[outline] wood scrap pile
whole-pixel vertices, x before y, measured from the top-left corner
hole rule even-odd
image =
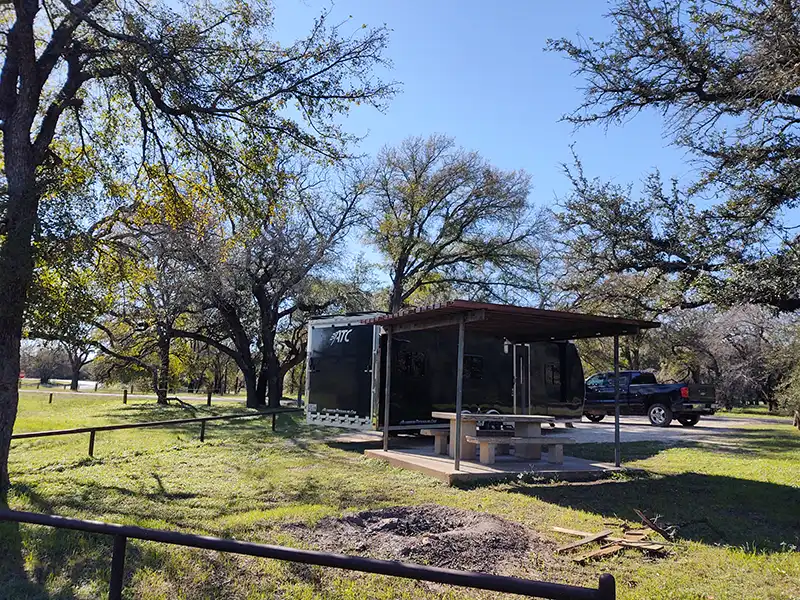
[[[574,561],[582,564],[595,559],[614,554],[626,548],[636,548],[644,552],[656,554],[666,554],[666,544],[656,542],[646,539],[652,531],[647,529],[625,529],[621,535],[614,535],[613,531],[609,529],[594,533],[559,527],[552,527],[552,531],[578,536],[582,539],[562,546],[557,549],[555,553],[564,553],[595,543],[601,543],[600,547],[580,554],[574,557]]]

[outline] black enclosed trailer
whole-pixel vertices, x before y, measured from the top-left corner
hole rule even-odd
[[[584,393],[582,366],[575,345],[565,341],[541,341],[530,343],[514,343],[491,333],[474,332],[465,341],[463,364],[463,409],[473,412],[496,411],[502,413],[552,415],[565,420],[579,420],[582,414]],[[386,337],[380,325],[365,322],[385,315],[378,313],[340,316],[314,320],[309,324],[306,389],[308,423],[367,430],[382,429],[385,386]],[[396,333],[392,336],[390,430],[412,430],[437,423],[430,415],[434,411],[455,411],[456,404],[457,331],[451,328]]]

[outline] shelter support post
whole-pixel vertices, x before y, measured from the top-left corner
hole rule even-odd
[[[517,391],[518,385],[517,358],[517,345],[513,343],[512,348],[513,372],[513,413],[518,415],[518,395]]]
[[[387,335],[386,348],[385,379],[384,419],[383,426],[383,451],[387,452],[389,449],[389,433],[390,411],[391,385],[391,367],[392,345],[393,332],[391,327],[387,327],[386,330]]]
[[[462,407],[463,385],[463,363],[464,351],[465,323],[463,319],[459,322],[458,337],[457,362],[456,409],[455,438],[454,467],[456,471],[460,470],[460,466],[462,439]]]
[[[615,399],[614,403],[615,409],[615,466],[620,468],[621,460],[620,431],[620,394],[619,371],[619,335],[614,335],[614,362],[615,392]]]

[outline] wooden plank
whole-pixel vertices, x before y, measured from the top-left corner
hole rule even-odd
[[[616,543],[612,543],[603,546],[598,549],[577,557],[574,560],[575,562],[582,563],[586,562],[591,559],[598,558],[616,553],[623,549],[622,545]]]
[[[638,539],[647,537],[650,533],[650,530],[628,530],[624,532],[624,537],[629,538]]]
[[[588,532],[554,526],[550,528],[556,532],[579,536],[582,537],[586,537],[592,535],[590,532]]]
[[[556,549],[556,553],[560,553],[587,544],[601,540],[611,535],[613,532],[607,529],[594,534],[589,535],[577,541],[567,544]]]
[[[645,536],[649,534],[649,531],[644,530],[635,532],[639,535],[635,537],[629,538],[626,537],[608,536],[604,540],[610,543],[620,543],[630,547],[636,547],[655,551],[663,549],[665,545],[661,543],[655,543],[644,539]],[[550,528],[556,532],[579,536],[584,538],[593,535],[589,532],[554,526]]]
[[[633,541],[621,539],[615,539],[614,541],[619,544],[626,547],[637,548],[642,550],[655,551],[664,551],[666,547],[662,544],[650,542],[645,542]],[[607,539],[612,540],[612,537]]]

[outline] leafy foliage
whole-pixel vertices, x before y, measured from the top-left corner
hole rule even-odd
[[[533,295],[538,291],[535,278],[520,275],[519,271],[539,271],[544,261],[539,245],[543,224],[529,205],[530,177],[523,171],[505,172],[491,165],[476,153],[457,148],[452,139],[438,134],[427,138],[409,138],[396,148],[385,148],[378,157],[373,181],[370,186],[370,203],[365,212],[367,239],[382,255],[389,269],[391,284],[389,308],[396,311],[416,298],[429,298],[461,292],[486,298]]]
[[[607,40],[552,40],[549,47],[568,56],[585,82],[583,104],[565,118],[579,125],[622,122],[647,108],[663,115],[675,143],[697,155],[702,174],[696,184],[683,191],[675,185],[666,193],[657,174],[648,177],[640,198],[633,198],[630,189],[586,179],[579,168],[572,176],[574,192],[565,203],[564,228],[575,236],[573,242],[581,257],[593,260],[604,272],[642,271],[653,268],[680,284],[690,298],[682,303],[762,303],[788,312],[800,309],[798,237],[786,215],[800,203],[797,154],[800,146],[798,79],[798,7],[794,0],[768,2],[757,0],[704,2],[700,0],[618,0],[608,14],[616,29]],[[589,250],[596,240],[606,240],[599,248]]]

